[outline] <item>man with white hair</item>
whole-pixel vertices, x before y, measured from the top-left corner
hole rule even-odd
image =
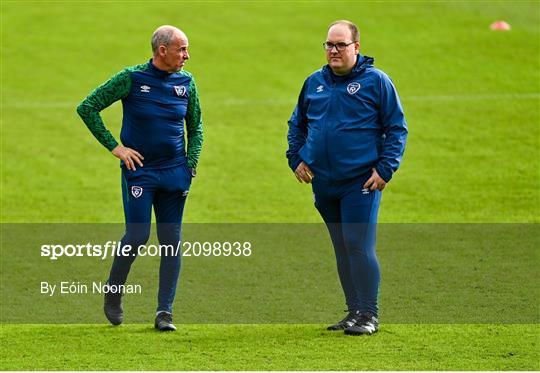
[[[151,212],[153,206],[157,225],[157,234],[160,244],[179,248],[183,210],[202,147],[203,135],[201,113],[196,85],[191,74],[182,69],[189,58],[187,35],[176,27],[166,25],[158,28],[151,38],[153,57],[146,63],[124,69],[96,89],[77,106],[77,111],[96,139],[116,157],[121,159],[122,191],[126,229],[120,246],[131,248],[128,255],[116,254],[107,283],[113,288],[118,288],[125,283],[139,246],[147,243],[150,234]],[[155,323],[155,328],[164,331],[177,329],[172,322],[172,309],[181,263],[181,252],[161,252],[158,301]],[[123,118],[119,144],[103,123],[100,112],[119,99],[123,103]],[[105,294],[104,311],[107,318],[114,326],[123,323],[122,292],[110,292]]]

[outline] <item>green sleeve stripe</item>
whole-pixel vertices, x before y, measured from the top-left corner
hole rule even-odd
[[[187,163],[189,168],[196,168],[202,147],[203,139],[203,127],[200,104],[199,100],[198,93],[194,79],[192,77],[189,88],[189,94],[187,111],[185,119],[186,120],[187,136]]]
[[[97,88],[82,101],[77,108],[78,113],[90,131],[100,143],[110,151],[115,148],[118,144],[111,132],[106,128],[99,112],[115,102],[125,97],[129,94],[131,87],[131,76],[130,69],[124,69],[109,80]]]

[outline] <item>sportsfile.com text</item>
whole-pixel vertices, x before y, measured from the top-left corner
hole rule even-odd
[[[176,256],[180,255],[186,257],[190,256],[197,257],[203,256],[204,257],[214,256],[235,257],[248,256],[252,256],[252,246],[251,242],[227,242],[191,242],[187,241],[179,242],[177,246],[158,244],[140,245],[135,249],[130,245],[122,245],[121,241],[108,241],[104,244],[94,244],[90,243],[82,244],[47,244],[41,245],[41,257],[47,257],[51,260],[56,260],[61,257],[97,257],[103,260],[108,257],[121,256]]]

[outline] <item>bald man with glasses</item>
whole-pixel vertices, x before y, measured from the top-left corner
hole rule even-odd
[[[286,153],[289,165],[299,182],[311,183],[316,207],[328,228],[335,252],[338,272],[347,307],[348,316],[326,329],[336,331],[343,331],[349,335],[370,335],[378,331],[378,297],[380,273],[375,247],[377,216],[382,192],[401,163],[408,131],[400,101],[393,83],[385,73],[373,66],[374,59],[360,54],[360,40],[358,27],[350,21],[342,20],[330,24],[324,47],[328,64],[305,79],[297,104],[289,121],[288,141],[289,147]]]

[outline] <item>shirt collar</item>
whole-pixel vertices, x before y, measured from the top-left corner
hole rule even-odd
[[[156,67],[153,63],[153,59],[151,58],[148,63],[148,65],[151,71],[155,74],[161,77],[167,77],[173,74],[163,70],[162,70]]]

